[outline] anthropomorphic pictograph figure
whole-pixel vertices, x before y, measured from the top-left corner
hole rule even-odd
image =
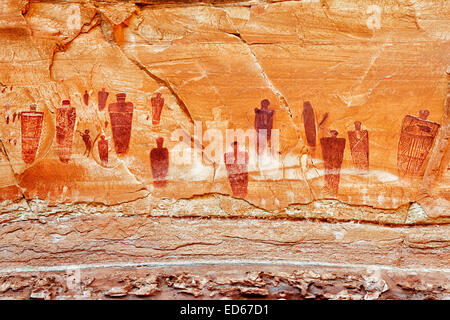
[[[86,89],[83,96],[83,101],[86,106],[90,105],[89,104],[89,94]]]
[[[109,94],[110,93],[106,91],[105,88],[102,88],[102,90],[98,92],[98,105],[99,111],[102,111],[106,106],[107,101]]]
[[[58,155],[61,162],[68,163],[70,160],[72,152],[73,135],[75,127],[76,121],[76,111],[75,107],[71,107],[70,100],[62,100],[62,107],[57,107],[56,122],[56,139]]]
[[[311,147],[315,147],[316,145],[316,131],[315,116],[314,111],[310,102],[309,101],[305,101],[303,105],[303,114],[302,112],[303,118],[304,128],[305,132],[307,145]]]
[[[121,93],[116,95],[117,101],[118,102],[112,103],[107,107],[109,112],[115,150],[118,155],[126,154],[128,152],[131,135],[133,115],[133,103],[126,101],[126,93]]]
[[[93,141],[90,135],[90,131],[91,130],[87,129],[83,132],[77,131],[80,135],[82,138],[85,145],[85,150],[83,154],[84,155],[88,157],[89,157],[92,149],[93,143]],[[93,140],[95,141],[98,137],[98,136]]]
[[[343,160],[343,156],[346,142],[345,138],[338,138],[338,133],[335,129],[330,132],[330,137],[324,137],[320,139],[321,146],[324,163],[325,173],[324,180],[325,178],[325,186],[327,191],[334,195],[337,195],[339,186],[340,174],[341,167]]]
[[[369,136],[367,130],[361,130],[361,122],[357,121],[354,124],[355,130],[348,131],[349,143],[352,157],[355,167],[363,173],[367,173],[369,169]]]
[[[255,127],[257,134],[257,152],[259,153],[265,149],[267,145],[271,138],[271,133],[273,126],[273,119],[275,111],[269,109],[270,102],[267,98],[261,101],[261,108],[255,108]]]
[[[22,158],[24,162],[28,164],[32,163],[35,159],[39,145],[41,135],[44,116],[44,113],[37,111],[37,107],[34,103],[30,105],[30,110],[22,112],[20,117],[21,121],[21,130],[22,152]]]
[[[431,149],[440,126],[439,124],[428,120],[429,112],[428,110],[420,110],[418,117],[407,115],[403,119],[398,148],[397,165],[400,176],[422,176],[425,169],[425,161]]]
[[[157,93],[156,97],[151,98],[152,108],[152,123],[153,125],[157,125],[160,123],[160,119],[162,111],[164,104],[164,99],[161,94],[162,93]]]
[[[150,153],[150,160],[154,186],[158,188],[164,188],[167,184],[167,177],[169,165],[169,153],[167,148],[163,147],[164,138],[160,137],[156,139],[157,147],[152,149]]]
[[[227,171],[228,177],[232,191],[233,196],[240,197],[244,198],[247,194],[248,190],[248,166],[249,158],[248,153],[243,151],[239,151],[238,142],[232,143],[233,151],[224,154],[224,158],[225,164]]]
[[[108,163],[109,148],[108,139],[107,141],[105,135],[101,135],[100,139],[98,142],[98,150],[100,159],[102,163],[102,165],[106,166]]]

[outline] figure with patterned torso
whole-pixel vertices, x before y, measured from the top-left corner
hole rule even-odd
[[[60,161],[64,163],[68,163],[71,157],[72,151],[73,136],[76,122],[76,111],[75,107],[71,107],[70,100],[64,100],[62,103],[62,107],[57,108],[56,125],[56,136],[57,148]]]
[[[126,93],[121,93],[116,95],[117,103],[111,103],[108,107],[111,123],[111,128],[113,136],[114,144],[116,152],[119,155],[125,154],[128,152],[131,135],[133,115],[133,103],[126,101]]]
[[[408,115],[403,119],[400,137],[398,147],[397,165],[400,176],[422,176],[425,168],[425,161],[432,147],[440,125],[434,122],[426,120],[429,114],[429,110],[419,110],[419,117]]]
[[[39,145],[42,129],[44,114],[41,112],[36,111],[36,105],[31,103],[30,107],[30,111],[25,111],[20,113],[21,124],[22,158],[24,162],[28,164],[32,163],[35,159],[36,155]]]

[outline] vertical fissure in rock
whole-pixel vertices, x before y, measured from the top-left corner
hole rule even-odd
[[[10,158],[2,140],[0,136],[0,153],[3,153],[7,161],[10,168],[12,174],[16,183],[17,188],[19,189],[23,199],[27,205],[28,208],[31,214],[37,214],[36,213],[32,208],[20,185],[16,175],[13,168]]]

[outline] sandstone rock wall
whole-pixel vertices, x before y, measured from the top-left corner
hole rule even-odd
[[[2,295],[28,298],[32,292],[45,298],[64,296],[59,280],[47,287],[31,280],[40,272],[57,276],[69,266],[81,266],[84,276],[104,279],[87,291],[94,297],[127,296],[141,287],[128,283],[115,295],[116,284],[106,281],[104,268],[117,267],[141,277],[135,266],[156,264],[160,271],[152,271],[151,296],[161,297],[191,295],[196,297],[245,296],[245,290],[256,290],[260,296],[275,297],[273,279],[308,278],[301,273],[315,264],[318,278],[332,272],[331,283],[347,272],[360,280],[373,270],[388,284],[373,295],[371,290],[289,291],[288,297],[369,298],[448,297],[448,281],[450,202],[449,181],[450,51],[450,4],[445,1],[412,0],[206,1],[101,1],[3,0],[0,6],[0,196]],[[161,288],[178,276],[181,268],[206,262],[207,267],[189,269],[193,276],[209,268],[213,273],[230,272],[227,288],[246,271],[230,267],[230,260],[242,265],[254,264],[272,280],[259,286],[249,281],[247,289],[223,289],[211,276],[187,293]],[[248,134],[238,141],[238,151],[248,155],[248,164],[231,165],[225,160],[232,158],[236,129]],[[419,294],[404,293],[398,286],[411,273],[418,274],[410,284]],[[254,148],[255,129],[269,129],[272,138],[261,138]],[[437,285],[439,289],[418,289],[421,280]]]

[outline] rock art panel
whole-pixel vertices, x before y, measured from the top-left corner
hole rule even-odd
[[[449,77],[450,1],[428,0],[394,1],[349,0],[303,1],[256,0],[109,1],[1,0],[0,5],[0,231],[0,269],[15,271],[0,277],[0,298],[118,297],[122,299],[174,297],[217,298],[321,298],[370,299],[400,297],[448,298],[450,287],[442,285],[448,277],[450,213],[450,104]],[[141,268],[146,260],[163,267]]]
[[[433,202],[444,199],[448,183],[445,159],[441,161],[435,155],[443,150],[446,139],[447,122],[442,102],[446,84],[444,70],[448,62],[445,54],[450,48],[445,34],[437,35],[436,31],[446,27],[428,17],[444,15],[430,5],[423,6],[385,3],[381,6],[381,22],[368,22],[367,3],[337,0],[326,3],[293,1],[203,6],[194,2],[187,6],[141,5],[137,11],[134,3],[92,6],[92,2],[74,3],[31,2],[24,10],[17,10],[0,17],[0,69],[1,138],[10,164],[26,196],[56,203],[94,198],[107,203],[130,202],[152,189],[152,196],[136,203],[136,212],[146,212],[154,199],[183,199],[217,192],[244,198],[248,203],[264,209],[271,217],[297,203],[304,205],[332,197],[349,204],[394,210],[424,199],[426,186],[436,189]],[[225,151],[233,140],[226,141],[226,130],[240,130],[247,135],[245,145],[239,141],[239,153],[247,149],[249,160],[240,167],[223,163]],[[149,163],[149,155],[157,138],[162,138],[170,158],[170,174],[159,176]],[[256,132],[259,141],[256,152],[268,147],[277,131],[280,146],[278,154],[259,154],[255,162],[246,142]],[[22,107],[37,103],[43,115],[41,124],[27,130],[28,117]],[[93,190],[104,184],[109,186],[108,195],[94,195]],[[176,161],[174,155],[181,150],[185,151],[190,161]],[[426,14],[418,19],[425,30],[418,30],[413,15],[419,11]],[[62,177],[70,168],[74,184]],[[40,177],[39,184],[32,181],[49,167],[53,169]],[[330,135],[329,128],[341,133],[339,137]],[[217,153],[210,152],[214,144],[220,145]],[[75,11],[80,13],[79,21],[73,18]],[[135,192],[123,193],[131,185]],[[71,102],[61,107],[63,99]],[[113,173],[123,178],[114,180]],[[68,20],[79,23],[67,25]]]

